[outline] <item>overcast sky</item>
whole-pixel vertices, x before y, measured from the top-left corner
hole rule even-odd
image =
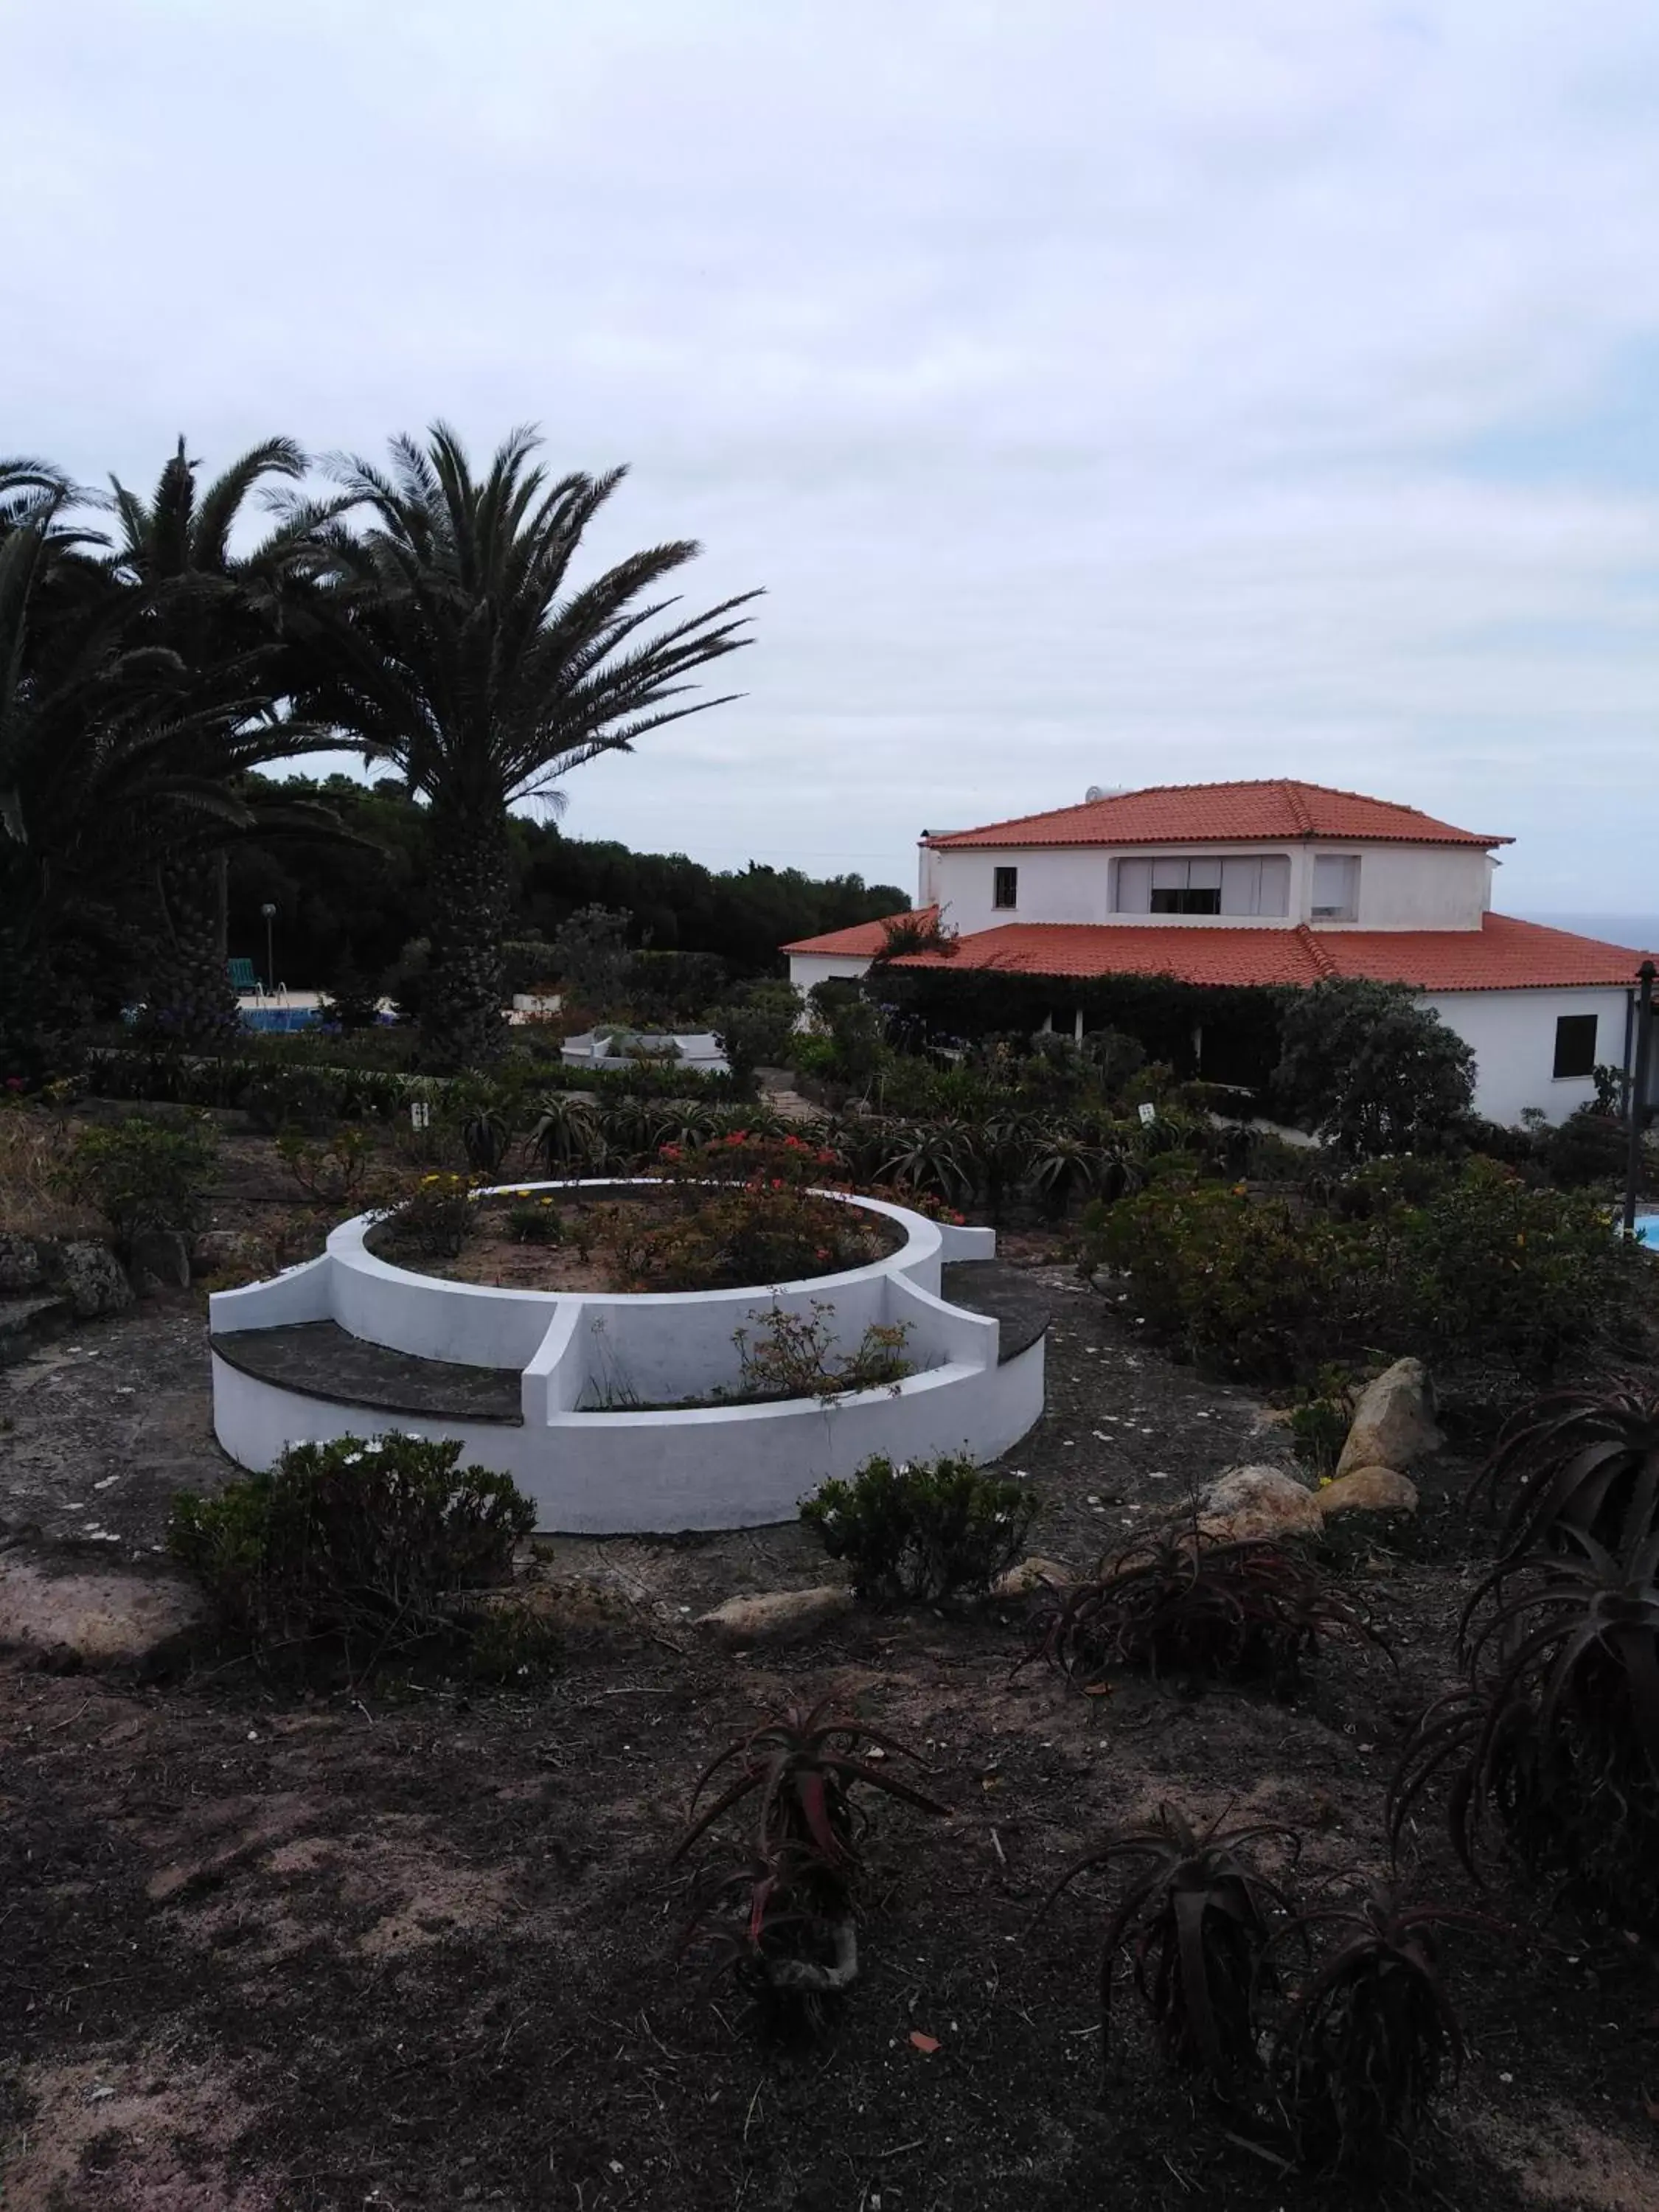
[[[520,420],[540,422],[558,467],[633,465],[596,556],[672,534],[704,540],[691,588],[707,599],[764,584],[754,647],[726,666],[747,696],[570,779],[568,830],[729,866],[756,859],[913,884],[915,835],[1080,799],[1086,787],[1294,774],[1419,805],[1471,828],[1515,834],[1497,902],[1511,911],[1659,911],[1659,12],[1650,0],[1445,0],[1391,8],[1339,0],[0,0],[0,206],[7,317],[0,448],[46,453],[82,477],[150,480],[178,433],[211,465],[270,432],[362,451],[444,414],[482,449]]]

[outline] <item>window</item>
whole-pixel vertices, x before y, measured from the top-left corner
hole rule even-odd
[[[1018,903],[1018,869],[1013,866],[996,866],[994,871],[993,907],[1000,909],[1014,909]]]
[[[1127,914],[1175,914],[1231,916],[1285,916],[1288,912],[1289,860],[1282,855],[1212,859],[1124,859],[1116,864],[1113,911]]]
[[[1556,1079],[1586,1078],[1592,1074],[1595,1063],[1597,1016],[1591,1014],[1559,1017],[1556,1023],[1553,1074]]]
[[[1359,861],[1358,856],[1316,855],[1314,861],[1311,918],[1316,921],[1353,921],[1358,919]]]

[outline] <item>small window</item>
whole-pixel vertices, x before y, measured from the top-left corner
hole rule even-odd
[[[1358,856],[1316,855],[1314,862],[1311,912],[1313,921],[1353,921],[1358,919],[1359,861]]]
[[[1595,1065],[1597,1016],[1592,1014],[1559,1017],[1556,1023],[1553,1075],[1558,1079],[1590,1077]]]
[[[1018,869],[1013,866],[996,866],[994,871],[994,908],[1000,909],[1015,909],[1018,903]]]
[[[1150,911],[1154,914],[1217,915],[1221,911],[1222,865],[1219,860],[1185,859],[1152,861],[1151,872]]]

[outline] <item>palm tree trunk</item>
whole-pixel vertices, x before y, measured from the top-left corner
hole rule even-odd
[[[431,960],[422,1007],[422,1060],[433,1071],[487,1066],[501,1056],[506,1046],[501,948],[509,910],[510,880],[505,805],[466,805],[438,799],[431,810]]]
[[[141,1027],[147,1035],[197,1046],[234,1040],[241,1031],[238,1000],[230,983],[221,945],[220,878],[216,855],[165,861],[157,874],[157,915],[149,961],[146,1010]]]

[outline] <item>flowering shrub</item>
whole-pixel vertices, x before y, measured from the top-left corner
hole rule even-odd
[[[832,1398],[847,1393],[896,1384],[915,1370],[905,1354],[910,1324],[872,1324],[866,1328],[856,1350],[843,1359],[833,1352],[833,1305],[814,1300],[805,1314],[775,1304],[761,1317],[752,1336],[748,1328],[733,1332],[742,1368],[744,1395],[749,1398]]]
[[[384,1242],[428,1257],[454,1258],[459,1252],[475,1220],[473,1204],[475,1184],[470,1176],[453,1172],[431,1172],[422,1176],[414,1190],[386,1218],[383,1232]]]
[[[392,1432],[374,1437],[290,1445],[272,1470],[230,1483],[211,1498],[181,1492],[174,1501],[167,1534],[172,1554],[201,1580],[227,1628],[259,1647],[315,1638],[343,1638],[368,1657],[454,1628],[453,1595],[501,1583],[510,1571],[514,1547],[534,1528],[534,1509],[507,1477],[475,1465],[461,1468],[459,1442],[431,1442]]]
[[[856,1595],[867,1599],[936,1599],[960,1592],[984,1592],[1020,1556],[1039,1501],[1027,1488],[981,1470],[965,1458],[947,1456],[896,1468],[885,1456],[872,1457],[849,1481],[828,1480],[800,1508],[802,1521],[817,1534],[830,1557],[848,1561]]]
[[[843,1186],[847,1171],[845,1160],[832,1149],[794,1135],[759,1134],[743,1128],[698,1144],[670,1143],[660,1147],[657,1156],[659,1171],[672,1181],[686,1182],[748,1182],[766,1187]]]
[[[689,1206],[678,1218],[655,1225],[634,1228],[620,1219],[617,1250],[624,1270],[641,1291],[699,1290],[785,1282],[864,1266],[884,1255],[890,1243],[874,1216],[780,1181],[764,1184],[747,1182]]]

